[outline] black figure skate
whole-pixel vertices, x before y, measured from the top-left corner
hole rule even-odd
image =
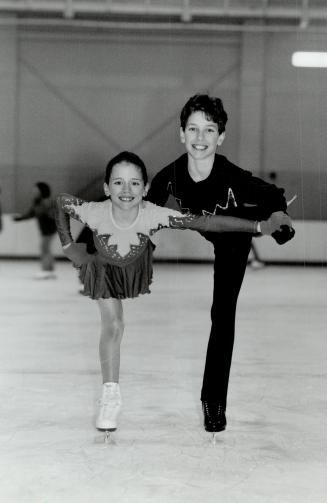
[[[224,406],[217,402],[203,401],[202,405],[204,417],[204,426],[206,431],[213,433],[213,441],[215,444],[216,438],[216,434],[221,431],[225,430],[227,422],[226,421],[225,410]]]

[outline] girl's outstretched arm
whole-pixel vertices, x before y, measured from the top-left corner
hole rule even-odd
[[[73,242],[70,227],[70,217],[78,220],[84,223],[76,208],[81,206],[85,201],[81,199],[71,195],[63,193],[58,195],[55,200],[55,216],[57,228],[60,240],[63,247]]]
[[[216,215],[205,215],[183,214],[174,210],[153,206],[153,212],[154,220],[157,220],[157,226],[152,228],[152,233],[165,227],[176,229],[189,229],[201,232],[241,232],[250,233],[256,235],[270,235],[276,231],[280,231],[282,226],[290,226],[290,217],[282,212],[276,212],[267,220],[259,222],[230,216]]]
[[[181,217],[170,217],[170,227],[178,229],[188,228],[189,229],[204,232],[240,232],[251,233],[255,235],[270,235],[277,231],[282,231],[281,226],[289,226],[290,221],[289,216],[282,212],[279,212],[280,214],[276,216],[276,213],[268,219],[263,221],[254,221],[230,216],[212,215],[197,216],[195,215],[188,215]]]
[[[86,252],[86,243],[75,243],[71,235],[70,222],[70,217],[74,218],[84,223],[84,222],[76,208],[80,207],[84,202],[83,200],[67,194],[60,194],[55,201],[55,214],[57,229],[64,253],[76,266],[79,266],[90,261],[91,256]]]
[[[243,232],[257,234],[259,230],[258,222],[245,219],[241,219],[236,217],[216,215],[199,215],[187,214],[180,217],[175,217],[173,216],[169,217],[169,227],[177,229],[188,229],[203,232]]]

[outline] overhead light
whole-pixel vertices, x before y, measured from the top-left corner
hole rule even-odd
[[[323,68],[327,68],[327,52],[299,52],[301,51],[293,53],[292,58],[292,65],[296,67],[300,67]]]

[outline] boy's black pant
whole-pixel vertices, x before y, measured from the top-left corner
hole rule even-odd
[[[226,408],[228,384],[234,341],[235,320],[237,300],[244,276],[251,244],[251,235],[243,234],[225,235],[208,239],[214,244],[215,253],[213,302],[211,310],[212,326],[208,344],[201,396],[202,401],[220,402]]]

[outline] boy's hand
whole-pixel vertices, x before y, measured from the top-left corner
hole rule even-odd
[[[280,231],[275,231],[272,235],[272,236],[276,241],[277,243],[281,245],[287,242],[293,238],[295,234],[295,230],[291,227],[286,226],[282,225]]]
[[[64,255],[72,261],[74,265],[78,266],[78,267],[89,262],[90,262],[92,255],[87,253],[86,248],[86,243],[78,243],[72,242],[64,247],[63,248]]]

